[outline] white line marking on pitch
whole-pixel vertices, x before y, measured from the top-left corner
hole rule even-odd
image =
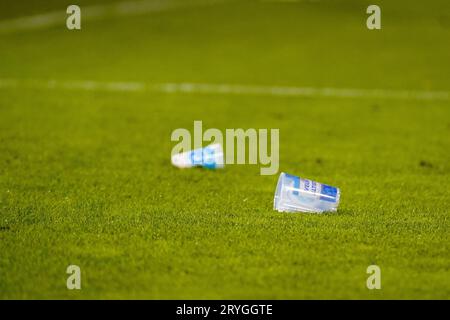
[[[0,88],[23,88],[46,89],[61,89],[95,91],[130,92],[160,92],[170,94],[176,93],[199,94],[242,95],[270,96],[293,97],[321,97],[344,98],[361,98],[363,99],[372,98],[410,100],[441,100],[446,101],[450,100],[450,91],[428,91],[406,90],[374,89],[340,88],[322,87],[274,86],[226,84],[188,83],[165,83],[155,84],[140,82],[112,82],[90,81],[66,81],[27,79],[28,80],[12,79],[0,79]]]
[[[142,0],[138,1],[125,1],[102,5],[82,6],[82,20],[91,20],[102,19],[110,17],[114,17],[138,15],[156,12],[160,12],[184,7],[188,7],[208,5],[212,5],[225,2],[228,0],[193,0],[189,1],[183,0]],[[61,10],[35,15],[0,21],[0,34],[21,31],[45,28],[60,25],[65,27],[65,19],[68,17],[65,11],[66,7],[63,7]]]

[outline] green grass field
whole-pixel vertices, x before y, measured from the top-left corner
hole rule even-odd
[[[82,31],[68,31],[65,27],[65,3],[54,1],[0,5],[0,20],[62,9],[61,25],[48,28],[0,33],[0,299],[95,299],[99,298],[194,299],[272,298],[277,299],[450,299],[450,192],[450,101],[446,99],[403,99],[363,97],[281,96],[246,94],[171,93],[148,90],[134,92],[23,85],[51,81],[143,82],[149,84],[189,82],[196,83],[433,91],[450,91],[450,4],[446,1],[376,1],[382,7],[382,30],[369,32],[365,24],[368,1],[298,1],[294,2],[230,1],[207,6],[194,6],[132,16],[111,17],[82,21]],[[259,165],[230,165],[219,171],[197,169],[179,170],[170,165],[171,133],[175,128],[192,128],[194,120],[202,120],[205,128],[280,128],[280,170],[340,187],[342,192],[339,212],[319,215],[278,213],[271,208],[278,175],[259,176]],[[66,290],[66,267],[72,263],[82,267],[82,290]],[[381,267],[382,290],[366,289],[366,268],[373,263]],[[19,81],[17,85],[1,85],[12,79]]]

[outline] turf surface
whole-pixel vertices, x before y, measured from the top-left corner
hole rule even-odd
[[[449,208],[450,156],[450,109],[448,100],[280,97],[245,95],[94,91],[24,87],[0,87],[0,298],[267,298],[288,299],[311,298],[450,298]],[[425,9],[419,1],[381,2],[383,30],[369,32],[365,26],[365,9],[369,3],[362,1],[276,2],[242,1],[88,22],[80,32],[71,32],[62,27],[0,35],[0,79],[16,79],[175,82],[187,82],[422,90],[449,90],[450,12],[446,1],[431,1]],[[179,127],[191,129],[194,120],[203,120],[204,128],[280,128],[280,170],[341,187],[341,206],[336,214],[280,214],[271,209],[277,176],[259,176],[259,166],[227,166],[224,171],[178,170],[170,165],[171,131]],[[67,291],[65,269],[70,264],[82,267],[82,291]],[[366,268],[373,263],[382,267],[382,291],[366,289]],[[23,6],[10,5],[11,17],[19,16]],[[57,6],[57,2],[48,2],[45,11]],[[34,5],[28,13],[40,12]]]

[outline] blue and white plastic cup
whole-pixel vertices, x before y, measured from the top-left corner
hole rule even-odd
[[[316,182],[308,179],[305,179],[282,172],[279,177],[275,193],[274,202],[274,210],[281,212],[310,212],[314,213],[333,212],[337,210],[340,198],[340,192],[339,188],[334,187]]]
[[[216,169],[224,167],[224,156],[223,149],[221,144],[211,144],[209,146],[177,154],[172,155],[171,161],[173,165],[180,168],[203,167],[210,169]]]

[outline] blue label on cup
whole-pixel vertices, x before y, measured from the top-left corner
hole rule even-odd
[[[198,149],[191,151],[190,157],[192,165],[195,166],[202,166],[209,169],[213,169],[216,168],[215,156],[215,152],[214,149],[206,148],[202,149]]]

